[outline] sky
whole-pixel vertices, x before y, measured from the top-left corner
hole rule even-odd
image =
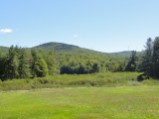
[[[104,52],[115,52],[129,50],[135,50],[140,51],[144,49],[144,45],[146,41],[149,37],[154,38],[159,35],[159,6],[159,0],[0,0],[0,46],[7,46],[16,45],[24,47],[30,47],[49,42],[57,42],[70,44],[75,45],[82,47]]]

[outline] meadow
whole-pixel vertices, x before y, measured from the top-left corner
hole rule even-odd
[[[127,73],[104,73],[85,75],[56,75],[52,77],[39,78],[35,79],[17,79],[0,82],[0,119],[159,119],[159,82],[156,80],[146,80],[142,82],[138,82],[136,78],[140,73]]]
[[[41,88],[45,88],[64,87],[75,87],[84,86],[88,86],[92,87],[93,86],[97,87],[106,86],[115,86],[134,85],[138,85],[141,83],[137,82],[137,76],[140,74],[136,72],[130,73],[132,72],[128,72],[114,73],[109,72],[107,73],[98,73],[94,74],[76,75],[68,75],[66,74],[62,75],[46,76],[48,77],[29,79],[16,79],[4,81],[0,81],[0,90],[25,90]]]
[[[4,91],[0,92],[0,118],[3,119],[159,119],[159,86],[120,86],[118,87],[72,87],[43,89],[11,91]]]

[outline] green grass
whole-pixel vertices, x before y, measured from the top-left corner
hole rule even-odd
[[[127,73],[103,73],[83,75],[61,75],[49,76],[44,78],[26,79],[17,79],[5,81],[4,82],[0,81],[0,119],[159,119],[159,80],[145,80],[142,82],[137,82],[137,77],[139,73]]]
[[[133,73],[125,72],[123,73],[99,73],[95,74],[79,75],[61,75],[49,76],[44,78],[26,79],[17,79],[5,81],[4,82],[0,81],[0,90],[24,90],[29,89],[44,88],[63,87],[68,87],[87,86],[94,86],[98,87],[105,86],[115,86],[134,85],[140,85],[140,83],[136,80],[139,73]]]
[[[147,86],[141,85],[143,86],[130,86],[108,87],[71,87],[44,89],[27,90],[15,91],[4,91],[0,92],[0,119],[159,119],[159,86]]]

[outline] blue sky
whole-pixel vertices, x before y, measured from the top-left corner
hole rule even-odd
[[[159,0],[0,0],[0,46],[9,46],[13,44],[25,47],[30,47],[44,43],[49,42],[59,42],[71,44],[76,45],[83,47],[105,52],[113,52],[127,50],[140,50],[144,49],[144,45],[148,37],[155,38],[159,33],[159,14],[158,16],[159,8]]]

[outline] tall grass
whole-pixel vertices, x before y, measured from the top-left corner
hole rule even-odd
[[[127,72],[123,73],[99,73],[95,74],[79,75],[60,75],[50,76],[42,78],[28,79],[18,79],[3,81],[5,82],[0,81],[0,90],[22,90],[40,88],[45,88],[60,87],[64,87],[73,86],[71,87],[80,86],[113,86],[132,85],[139,85],[139,83],[137,81],[137,75],[138,77],[139,73],[134,73]]]

